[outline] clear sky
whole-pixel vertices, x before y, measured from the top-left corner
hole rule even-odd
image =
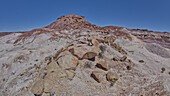
[[[59,17],[65,15],[71,14],[75,14],[85,16],[87,20],[93,24],[100,26],[106,26],[110,25],[124,27],[134,29],[146,29],[164,32],[165,31],[166,31],[170,32],[170,0],[0,0],[0,32],[15,31],[23,31],[30,30],[36,28],[40,28],[45,26],[53,22]]]

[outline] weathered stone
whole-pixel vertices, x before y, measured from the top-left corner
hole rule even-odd
[[[60,54],[60,53],[64,51],[64,48],[61,48],[61,49],[57,51],[57,52],[53,57],[54,60],[56,60]]]
[[[123,48],[121,47],[115,43],[110,43],[111,47],[117,51],[123,54],[127,54],[125,50],[121,49]]]
[[[114,57],[113,59],[114,61],[118,61],[121,60],[117,57]]]
[[[78,59],[82,58],[84,54],[88,52],[89,51],[85,48],[81,47],[74,47],[74,54],[72,54],[78,58]]]
[[[63,69],[66,69],[73,68],[77,67],[78,63],[78,59],[74,56],[70,55],[66,55],[58,59],[59,66]]]
[[[44,81],[42,80],[40,80],[36,82],[33,86],[31,90],[32,93],[38,95],[42,95],[44,87]]]
[[[118,80],[118,76],[114,73],[110,71],[109,71],[106,76],[107,81],[114,83],[115,82]]]
[[[87,44],[90,46],[94,45],[90,42]]]
[[[108,40],[101,38],[96,40],[100,43],[108,43]]]
[[[50,96],[50,93],[43,93],[42,96]]]
[[[119,52],[126,55],[127,53],[124,49],[120,49],[122,50],[119,50]]]
[[[102,52],[99,47],[98,45],[98,47],[94,46],[92,46],[90,52],[93,52],[97,54],[97,55]]]
[[[56,61],[53,61],[47,65],[47,70],[48,68],[47,73],[47,74],[51,73],[53,71],[58,71],[55,69],[60,69],[60,68],[57,63]]]
[[[66,70],[67,77],[70,81],[71,80],[73,79],[75,75],[75,71],[73,70]]]
[[[71,55],[72,53],[66,50],[61,54],[66,55]]]
[[[66,71],[64,72],[65,74],[62,75],[64,76],[66,74],[66,78],[69,78],[67,79],[72,80],[73,76],[74,78],[76,68],[78,64],[79,63],[77,58],[75,56],[71,55],[66,55],[64,56],[60,58],[59,58],[58,62],[60,67],[62,67],[60,68]]]
[[[96,39],[92,39],[92,43],[94,46],[98,46],[99,44],[99,43]]]
[[[107,62],[101,61],[97,63],[96,66],[101,69],[107,71],[108,69],[108,67],[106,63]]]
[[[61,78],[66,77],[66,74],[64,70],[58,65],[56,61],[52,61],[47,67],[47,73],[46,78],[48,78],[52,80],[53,79],[57,78]]]
[[[127,58],[127,56],[124,56],[120,58],[120,62],[121,60],[122,62],[126,60]]]
[[[53,89],[56,84],[56,82],[54,82],[55,80],[54,76],[52,79],[52,76],[49,78],[46,77],[44,80],[44,89],[43,89],[45,93],[49,93],[51,90],[52,89]],[[58,79],[58,78],[57,77],[57,79]]]
[[[71,54],[74,54],[74,48],[70,48],[69,51]]]
[[[131,70],[135,64],[129,59],[127,59],[127,62],[128,64],[126,68],[128,69],[126,70]]]
[[[99,84],[102,80],[102,76],[101,71],[94,71],[91,73],[91,77],[97,81]]]
[[[82,58],[83,59],[91,59],[95,57],[96,55],[97,57],[97,53],[92,52],[88,52],[84,54]]]

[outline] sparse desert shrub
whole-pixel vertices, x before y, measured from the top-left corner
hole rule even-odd
[[[163,73],[166,69],[163,67],[161,69],[161,73]]]
[[[144,63],[144,60],[139,60],[140,63]]]
[[[104,53],[106,49],[106,46],[101,45],[100,48],[101,52]]]
[[[90,62],[85,62],[84,68],[92,68],[92,63]]]
[[[52,92],[50,92],[50,96],[54,96],[54,93]]]
[[[134,54],[134,51],[130,51],[128,52]]]
[[[14,59],[14,62],[20,62],[20,63],[25,60],[27,59],[22,55],[19,56]]]
[[[45,57],[45,61],[47,61],[51,62],[52,59],[51,56],[47,56],[49,57]]]
[[[98,58],[103,58],[103,54],[101,53],[99,53],[98,56]]]

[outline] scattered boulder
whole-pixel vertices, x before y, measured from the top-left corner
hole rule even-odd
[[[106,74],[106,77],[107,81],[114,83],[118,80],[118,76],[114,73],[110,71]]]
[[[106,43],[110,42],[106,39],[101,38],[96,40],[100,43]]]
[[[106,63],[107,62],[101,61],[97,63],[96,66],[101,69],[107,71],[108,69],[108,67]]]
[[[33,86],[31,90],[32,93],[38,96],[38,95],[42,95],[44,87],[44,83],[43,80],[40,80],[36,82]]]
[[[113,59],[111,60],[115,61],[119,61],[124,62],[127,58],[127,56],[122,56],[124,57],[113,57]]]
[[[99,44],[99,43],[96,39],[92,39],[92,43],[94,46],[98,46]]]
[[[51,96],[50,93],[43,93],[42,96]]]
[[[127,58],[127,56],[124,56],[120,58],[120,62],[121,60],[122,62],[126,60]]]
[[[66,77],[66,74],[64,70],[62,70],[64,69],[60,67],[56,61],[52,61],[52,62],[48,64],[47,68],[47,72],[45,78],[49,78],[53,79],[58,78]],[[53,74],[54,77],[52,77]]]
[[[110,42],[111,47],[117,51],[121,53],[126,55],[128,53],[123,49],[121,48],[123,47],[121,47],[115,43],[112,43]]]
[[[58,63],[62,70],[65,70],[65,73],[64,71],[65,74],[61,74],[61,75],[65,76],[65,75],[66,73],[66,79],[67,77],[70,81],[71,80],[74,78],[75,74],[76,67],[77,67],[79,62],[77,58],[75,56],[71,55],[66,55],[58,59]]]
[[[88,52],[88,47],[84,48],[85,47],[77,47],[73,46],[75,47],[69,47],[68,49],[70,53],[73,53],[71,54],[75,56],[79,59],[81,59],[82,58],[84,54]]]
[[[71,80],[73,79],[75,75],[75,71],[73,70],[66,70],[67,77],[70,81]]]
[[[101,73],[103,72],[99,71],[94,71],[91,73],[91,77],[99,83],[102,81],[102,74]]]
[[[74,54],[74,48],[70,48],[72,49],[69,49],[69,52],[72,54]]]
[[[55,55],[53,57],[54,60],[56,60],[60,54],[61,53],[64,51],[64,48],[61,48],[61,49],[57,51]]]
[[[63,52],[62,51],[62,55],[72,55],[72,53],[70,51],[66,50]]]
[[[135,66],[135,62],[134,64],[130,59],[127,59],[127,63],[130,65],[127,65],[127,69],[130,70],[134,67],[132,66]]]
[[[92,68],[93,66],[92,62],[86,61],[84,65],[84,68]]]
[[[94,61],[95,61],[95,57],[92,58],[87,60]]]
[[[114,56],[113,61],[119,61],[120,60],[119,57],[115,57]]]
[[[58,59],[59,66],[64,69],[75,68],[76,68],[78,64],[78,60],[75,56],[69,55],[64,55],[66,56],[62,56],[62,57]]]
[[[43,83],[44,89],[42,90],[46,93],[48,93],[53,89],[54,89],[56,84],[57,84],[56,80],[60,78],[57,78],[53,77],[57,74],[52,73],[54,74],[48,74],[50,75],[46,74],[49,76],[46,76],[45,80],[44,78],[44,85]]]
[[[95,57],[96,55],[97,57],[97,53],[92,52],[88,52],[84,54],[82,58],[83,59],[91,59]]]

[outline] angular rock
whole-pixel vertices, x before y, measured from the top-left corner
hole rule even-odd
[[[38,95],[42,95],[44,87],[44,81],[42,80],[40,80],[36,82],[33,86],[31,90],[32,93]]]
[[[44,89],[43,89],[45,93],[49,93],[51,90],[51,89],[55,88],[54,87],[57,83],[54,81],[56,80],[55,77],[52,78],[53,75],[49,78],[46,77],[44,80]],[[50,75],[51,75],[51,74],[50,73]],[[57,77],[57,79],[58,79],[58,78]]]
[[[58,59],[59,66],[63,69],[76,68],[78,64],[78,60],[75,56],[71,55],[64,55],[66,56],[62,56],[62,57]]]
[[[67,77],[70,81],[71,80],[73,79],[75,75],[75,71],[73,70],[66,70]]]
[[[108,43],[108,40],[101,38],[96,40],[100,43]]]
[[[101,69],[107,71],[108,69],[108,67],[106,63],[107,62],[101,61],[97,63],[96,66]]]
[[[118,80],[118,76],[114,73],[110,71],[106,74],[106,77],[107,81],[114,83]]]
[[[61,69],[65,70],[66,78],[69,78],[67,79],[72,80],[75,74],[75,71],[77,66],[79,62],[77,58],[74,56],[70,55],[66,55],[64,56],[58,59],[60,60],[58,60],[59,66],[61,66]]]
[[[74,54],[74,48],[70,48],[69,51],[71,54]]]
[[[61,53],[63,52],[64,48],[61,48],[61,49],[57,51],[57,52],[53,57],[54,60],[56,60],[60,54]]]
[[[98,46],[99,44],[99,43],[96,39],[92,39],[92,43],[94,46]]]
[[[97,57],[97,53],[92,52],[88,52],[84,54],[82,58],[83,59],[91,59],[95,57],[96,55]]]
[[[123,54],[127,54],[125,50],[121,49],[123,48],[121,47],[115,43],[110,43],[111,47],[117,51]]]
[[[48,74],[52,72],[52,71],[57,71],[59,69],[60,69],[60,68],[56,61],[53,61],[47,65],[47,70],[48,68],[47,73]],[[56,70],[56,69],[57,69],[57,70]]]
[[[50,96],[50,93],[43,93],[42,96]]]
[[[102,75],[101,72],[102,71],[94,71],[91,73],[91,77],[99,83],[102,81],[102,76],[100,75]]]
[[[81,59],[86,52],[87,54],[88,50],[86,48],[82,47],[71,47],[74,48],[69,51],[72,53],[75,53],[73,55],[77,57],[79,59]],[[69,47],[69,49],[70,49],[70,48]],[[74,52],[73,50],[74,49]]]
[[[122,62],[126,60],[127,58],[127,56],[124,56],[120,58],[120,62],[121,60]]]
[[[113,61],[119,61],[121,59],[117,57],[115,57],[114,56]]]
[[[52,61],[47,67],[47,76],[46,74],[45,78],[48,78],[52,80],[57,78],[61,78],[66,77],[66,73],[65,73],[64,69],[63,69],[60,67],[59,66],[55,61]]]

